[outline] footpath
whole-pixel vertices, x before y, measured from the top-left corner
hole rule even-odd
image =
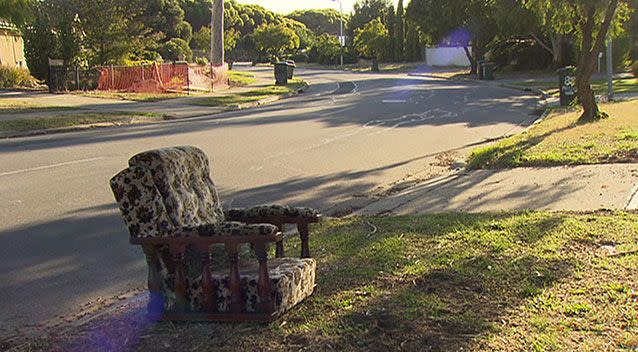
[[[446,175],[417,184],[400,192],[381,199],[357,211],[353,215],[399,215],[450,212],[485,212],[535,210],[562,211],[594,211],[603,209],[614,210],[636,210],[638,206],[638,163],[623,163],[621,164],[607,164],[541,167],[523,167],[507,169],[467,170],[463,168],[452,170]],[[510,78],[492,81],[462,80],[469,83],[496,86],[519,90],[530,90],[516,84],[533,78],[523,76],[518,78]],[[558,99],[539,90],[539,99],[546,109],[559,105]],[[616,100],[632,100],[638,98],[638,93],[622,93],[615,96]],[[411,75],[442,77],[427,73]],[[547,115],[547,111],[534,123],[539,123]],[[553,77],[547,76],[548,82]]]

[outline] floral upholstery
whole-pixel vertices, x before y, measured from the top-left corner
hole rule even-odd
[[[135,155],[129,161],[130,167],[139,166],[149,171],[158,190],[162,197],[169,217],[174,225],[178,227],[199,225],[216,223],[224,221],[224,216],[218,196],[216,188],[209,175],[210,171],[208,160],[206,156],[200,149],[189,146],[176,147],[153,150]]]
[[[221,207],[216,188],[209,175],[210,171],[207,156],[200,150],[189,145],[142,152],[129,159],[129,167],[111,178],[110,184],[131,237],[135,238],[193,236],[252,236],[276,234],[279,230],[274,224],[248,224],[231,220],[281,216],[287,218],[317,218],[317,212],[308,208],[294,208],[278,205],[257,207],[246,209],[231,209],[225,214]],[[268,260],[268,270],[272,285],[272,299],[277,313],[284,312],[311,294],[314,288],[316,262],[312,259],[279,258]],[[200,253],[193,246],[188,246],[183,256],[188,300],[191,311],[200,311],[203,296],[202,283],[203,266]],[[174,308],[176,297],[174,290],[175,264],[167,245],[156,247],[160,292],[165,311],[170,311]],[[242,289],[246,303],[244,312],[256,312],[259,306],[257,261],[253,259],[252,266],[241,269]],[[228,268],[224,266],[224,270],[213,272],[213,280],[217,288],[218,305],[221,312],[228,311],[230,296]],[[223,244],[213,248],[213,260],[225,259],[226,255],[223,251]]]
[[[286,258],[276,258],[268,261],[268,269],[271,282],[271,297],[276,313],[283,313],[291,308],[313,293],[315,282],[316,261],[312,259]],[[241,280],[245,312],[258,312],[260,300],[258,294],[258,264],[254,261],[251,265],[240,269]],[[212,273],[212,281],[217,290],[216,295],[217,299],[215,303],[219,312],[228,312],[230,308],[231,297],[230,284],[230,278],[227,270],[219,270]],[[190,311],[201,311],[203,299],[202,277],[201,275],[188,280],[187,295],[188,303]],[[169,274],[162,282],[161,290],[165,311],[173,311],[176,300],[173,288],[173,275]]]
[[[123,218],[131,236],[139,238],[150,237],[165,237],[170,235],[170,229],[171,225],[162,199],[155,185],[149,172],[142,168],[136,167],[130,167],[120,172],[111,179],[111,187],[115,197],[118,202]]]
[[[275,217],[297,218],[306,219],[313,219],[318,216],[318,212],[314,209],[303,207],[292,207],[280,205],[262,205],[249,208],[233,208],[224,212],[227,219],[231,220],[234,219],[248,219],[252,218]]]

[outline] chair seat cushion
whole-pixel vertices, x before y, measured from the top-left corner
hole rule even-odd
[[[310,295],[314,291],[315,279],[316,261],[312,259],[286,258],[277,258],[268,261],[268,270],[271,283],[271,297],[276,313],[282,313],[288,310]],[[245,294],[245,312],[255,312],[259,310],[258,283],[258,262],[256,265],[240,269],[240,274],[242,281],[242,290]],[[220,282],[218,293],[218,305],[220,312],[228,311],[231,299],[230,284],[230,278],[227,272],[215,272],[213,276],[214,282]]]
[[[288,310],[312,294],[315,284],[316,261],[311,258],[302,259],[285,257],[287,258],[276,258],[268,260],[268,270],[271,283],[271,299],[273,303],[275,313],[280,314]],[[243,297],[245,303],[244,312],[258,312],[260,301],[258,294],[258,262],[254,260],[248,265],[240,268],[240,273]],[[229,270],[219,270],[212,273],[213,282],[217,290],[217,306],[219,312],[228,312],[230,308],[231,298]],[[204,301],[201,275],[188,280],[188,289],[187,293],[190,310],[194,312],[202,312],[202,302]],[[174,307],[175,301],[171,280],[164,280],[162,284],[162,291],[165,301],[165,309],[169,311]]]

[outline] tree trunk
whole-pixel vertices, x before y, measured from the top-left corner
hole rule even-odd
[[[373,59],[372,57],[372,68],[371,66],[372,71],[376,72],[380,71],[379,66],[378,60],[375,56]]]
[[[552,45],[552,52],[553,62],[555,67],[564,67],[568,65],[568,56],[567,52],[568,36],[561,34],[556,34],[551,37]]]
[[[578,122],[591,122],[608,116],[600,111],[595,100],[594,92],[591,90],[590,79],[595,69],[595,63],[597,54],[602,48],[617,7],[619,0],[610,0],[606,10],[604,20],[600,27],[594,41],[594,33],[596,18],[595,4],[590,6],[586,20],[581,22],[582,39],[581,50],[581,54],[578,63],[576,77],[577,95],[583,109],[583,112],[579,118]]]
[[[476,74],[478,71],[477,67],[477,63],[470,52],[468,47],[466,46],[463,47],[463,48],[468,59],[471,65],[471,69],[470,74]]]

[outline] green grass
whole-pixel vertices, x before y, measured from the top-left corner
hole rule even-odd
[[[247,72],[235,71],[230,70],[229,73],[229,82],[231,87],[238,87],[247,86],[256,83],[257,80],[253,74]]]
[[[559,110],[550,114],[547,118],[527,131],[500,141],[495,144],[473,150],[468,161],[468,169],[531,166],[571,165],[580,164],[592,164],[614,162],[635,162],[638,158],[638,120],[635,115],[638,110],[638,101],[625,102],[601,105],[601,109],[609,114],[609,118],[592,123],[582,124],[577,123],[580,111],[563,112]]]
[[[74,109],[73,107],[63,106],[59,106],[43,105],[37,102],[33,99],[0,99],[0,113],[21,112],[19,113],[30,112],[44,111],[57,110],[65,110]]]
[[[272,324],[237,324],[148,322],[143,316],[144,304],[125,314],[121,312],[96,321],[81,331],[75,330],[68,334],[77,350],[184,351],[288,351],[304,349],[314,351],[573,351],[632,350],[638,348],[638,254],[630,252],[638,249],[638,215],[625,213],[574,214],[562,213],[525,212],[492,214],[445,214],[402,217],[373,217],[330,220],[314,227],[311,236],[311,250],[317,261],[317,285],[314,295]],[[296,237],[287,242],[287,255],[297,255],[300,248]],[[617,252],[625,255],[610,256],[600,245],[614,243]],[[95,333],[108,331],[96,340]],[[372,234],[370,223],[379,229]],[[61,339],[54,344],[64,345]]]
[[[157,120],[162,120],[163,116],[157,114],[147,113],[74,113],[69,114],[46,117],[29,118],[8,120],[0,120],[0,132],[22,132],[38,130],[46,130],[58,128],[105,123],[123,124],[127,124],[152,121]]]
[[[138,93],[128,92],[106,91],[89,91],[83,92],[72,92],[73,94],[77,94],[82,96],[95,98],[110,99],[134,101],[143,102],[153,102],[170,99],[173,99],[188,96],[184,93]]]
[[[638,78],[623,78],[623,79],[614,79],[614,93],[634,93],[638,92]],[[559,93],[558,88],[558,82],[542,81],[526,81],[516,83],[514,84],[523,87],[541,89],[553,95],[557,95]],[[592,83],[592,87],[597,95],[607,93],[607,80],[594,80]]]
[[[269,97],[280,96],[294,92],[303,87],[306,83],[299,79],[292,79],[287,86],[278,86],[274,85],[239,93],[234,93],[198,99],[188,102],[193,105],[222,107],[240,105],[248,103],[252,103]]]

